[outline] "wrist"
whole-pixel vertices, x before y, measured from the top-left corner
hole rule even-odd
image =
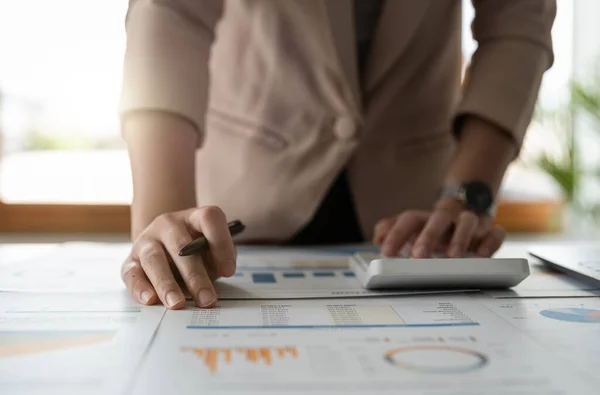
[[[133,200],[131,206],[131,236],[134,241],[159,215],[185,210],[196,207],[195,194],[194,190],[187,190],[189,191],[180,190],[181,194],[168,194],[155,190],[154,193],[149,193],[139,194]]]
[[[495,196],[500,187],[505,171],[515,155],[517,148],[516,144],[506,131],[502,130],[493,124],[473,116],[468,116],[462,124],[459,141],[454,159],[446,176],[444,184],[446,185],[479,181],[485,183],[490,189]]]
[[[487,215],[493,217],[495,216],[496,206],[496,200],[493,192],[489,185],[481,181],[475,180],[473,181],[448,184],[443,186],[440,192],[439,200],[436,202],[435,209],[445,209],[450,208],[454,209],[458,206],[459,210],[466,210],[474,213],[479,216]]]

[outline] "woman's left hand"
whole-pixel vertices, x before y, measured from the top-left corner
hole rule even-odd
[[[381,253],[385,256],[396,256],[408,246],[413,258],[427,258],[437,252],[445,253],[449,257],[460,257],[470,253],[483,257],[491,257],[501,246],[505,237],[505,233],[502,227],[495,225],[493,219],[489,216],[479,216],[472,212],[465,210],[459,201],[449,199],[439,201],[432,211],[407,210],[397,216],[379,221],[375,228],[373,242],[381,247]]]

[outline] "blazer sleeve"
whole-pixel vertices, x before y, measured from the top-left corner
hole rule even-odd
[[[520,149],[532,116],[544,72],[552,66],[554,58],[551,33],[556,13],[556,0],[473,0],[475,15],[472,25],[473,36],[478,45],[465,76],[462,95],[458,108],[455,126],[458,128],[464,115],[474,115],[495,124],[512,136]]]
[[[208,96],[208,77],[209,55],[214,37],[214,29],[222,13],[222,0],[130,0],[125,23],[126,41],[119,112],[122,118],[135,111],[163,111],[178,115],[190,121],[199,132],[199,146],[203,140],[203,128]]]

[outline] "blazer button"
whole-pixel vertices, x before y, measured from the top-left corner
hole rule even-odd
[[[341,117],[336,120],[334,126],[334,133],[337,138],[343,140],[348,140],[353,138],[357,133],[357,127],[355,123],[352,118],[346,117]]]

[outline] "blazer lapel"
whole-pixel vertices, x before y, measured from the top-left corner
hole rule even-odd
[[[356,38],[353,11],[353,0],[324,0],[325,8],[333,41],[337,56],[340,61],[340,67],[349,86],[355,103],[358,110],[361,101],[357,67]]]
[[[431,0],[386,0],[384,4],[376,34],[367,63],[365,85],[367,90],[371,89],[380,82],[387,72],[393,65],[402,52],[410,42],[412,37],[416,32],[429,5]]]

